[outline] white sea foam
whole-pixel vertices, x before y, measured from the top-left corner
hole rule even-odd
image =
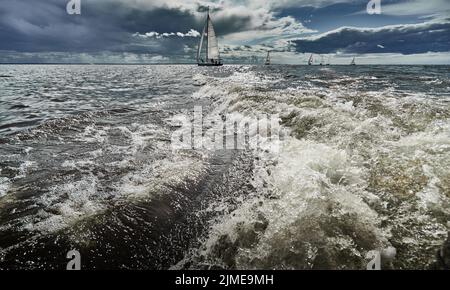
[[[343,249],[352,251],[346,254],[349,259],[361,257],[369,250],[387,246],[386,234],[377,228],[381,219],[358,195],[359,186],[361,182],[360,169],[353,165],[344,151],[331,148],[325,145],[288,138],[276,159],[276,165],[264,164],[257,167],[254,184],[259,195],[245,202],[235,211],[219,220],[214,226],[209,238],[205,243],[202,255],[211,258],[210,263],[243,269],[254,268],[284,268],[295,269],[319,266],[316,259],[325,246],[326,251],[337,253]],[[217,260],[217,249],[223,241],[224,236],[230,239],[230,243],[240,248],[233,257]],[[262,198],[263,192],[270,193],[271,199]],[[347,233],[342,227],[350,227],[354,234]],[[266,224],[267,228],[263,230],[256,227]],[[332,261],[341,267],[338,260]]]
[[[410,251],[416,251],[425,244],[440,241],[445,235],[445,225],[436,221],[433,211],[450,216],[448,194],[449,151],[449,132],[448,121],[431,123],[434,108],[441,110],[440,104],[429,100],[425,94],[398,93],[393,87],[380,91],[361,93],[356,86],[347,86],[343,77],[332,89],[326,90],[305,84],[301,87],[267,91],[259,89],[270,84],[271,79],[259,77],[252,72],[238,72],[227,78],[211,81],[200,89],[196,96],[213,100],[212,116],[228,113],[245,116],[266,113],[280,115],[285,129],[291,134],[281,142],[278,154],[265,150],[259,151],[252,183],[258,195],[242,201],[237,209],[213,222],[211,231],[204,243],[193,255],[204,264],[221,265],[227,268],[365,268],[365,253],[375,249],[387,249],[391,261],[395,255],[387,238],[400,242],[405,237],[396,232],[392,233],[390,228],[408,224],[409,230],[402,235],[411,235]],[[211,206],[208,210],[223,212],[226,205],[218,203]],[[420,211],[410,201],[398,202],[416,196]],[[418,237],[418,232],[430,235]]]
[[[132,199],[151,198],[158,194],[168,193],[170,186],[175,186],[183,187],[183,183],[188,182],[193,182],[204,172],[205,167],[201,160],[191,158],[177,155],[172,157],[174,158],[160,160],[146,165],[138,172],[132,172],[124,176],[118,184],[116,190],[119,195]]]
[[[114,201],[128,199],[142,199],[149,200],[161,194],[170,194],[172,187],[186,187],[204,173],[205,168],[202,155],[195,155],[175,154],[163,159],[145,163],[141,166],[136,166],[135,161],[127,157],[118,162],[107,165],[126,169],[130,172],[115,182],[108,184],[108,189],[104,191],[104,186],[99,179],[99,177],[92,174],[84,175],[81,180],[67,182],[53,187],[36,201],[42,208],[39,214],[27,223],[24,228],[28,230],[49,233],[55,232],[71,226],[79,221],[86,219],[98,214],[102,214]],[[91,160],[70,160],[64,162],[61,166],[82,170],[85,166],[90,171],[96,164]]]
[[[61,165],[62,167],[75,168],[91,167],[96,164],[95,163],[93,160],[65,160]]]
[[[10,180],[8,178],[4,177],[0,177],[0,197],[3,197],[7,192],[9,188],[10,184]]]
[[[83,133],[79,135],[80,140],[81,140],[88,143],[101,143],[105,142],[107,135],[107,133],[110,128],[108,127],[103,128],[101,127],[97,127],[93,125],[90,125],[85,128]]]
[[[25,177],[27,174],[29,169],[34,167],[38,164],[37,163],[33,161],[27,161],[29,160],[22,162],[18,169],[19,173],[19,174],[14,177],[16,179]]]
[[[84,177],[80,181],[75,181],[55,186],[47,193],[39,199],[38,203],[43,204],[43,209],[40,213],[37,219],[25,225],[26,230],[45,232],[55,232],[69,226],[75,222],[93,215],[104,209],[104,206],[98,202],[102,198],[97,190],[98,179],[93,175]]]

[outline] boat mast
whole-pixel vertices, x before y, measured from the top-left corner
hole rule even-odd
[[[208,9],[206,23],[206,31],[207,35],[206,40],[206,62],[209,62],[209,57],[208,53],[209,47],[209,21],[210,17],[209,10],[210,12],[209,7],[208,5]]]

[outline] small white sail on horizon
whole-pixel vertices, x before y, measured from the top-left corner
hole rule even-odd
[[[208,7],[206,23],[203,29],[200,40],[197,53],[197,62],[199,66],[221,66],[222,64],[220,57],[220,55],[217,37],[214,28],[210,15]],[[206,40],[206,46],[205,50],[206,52],[205,59],[202,58],[202,51],[205,40]]]
[[[355,58],[354,56],[350,64],[351,65],[356,65]]]
[[[308,61],[308,65],[312,65],[313,63],[313,54],[311,54],[309,60]]]
[[[270,65],[271,63],[270,55],[270,51],[267,52],[266,62],[265,60],[265,65]]]

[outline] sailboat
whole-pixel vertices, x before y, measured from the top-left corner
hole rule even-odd
[[[354,56],[350,64],[351,65],[356,65],[355,61],[355,57]]]
[[[324,59],[323,54],[321,57],[320,66],[324,65]]]
[[[326,66],[329,66],[330,64],[330,56],[328,56],[328,60],[326,64]]]
[[[208,8],[208,10],[206,22],[202,32],[198,48],[197,55],[197,64],[200,66],[222,66],[223,64],[221,60],[219,51],[218,42]],[[206,49],[205,47],[206,54],[204,59],[202,56],[202,51],[204,42],[206,42]]]
[[[308,61],[308,65],[312,65],[313,63],[313,55],[312,53]]]
[[[265,60],[265,65],[270,65],[271,63],[270,55],[270,51],[267,52],[266,62]]]

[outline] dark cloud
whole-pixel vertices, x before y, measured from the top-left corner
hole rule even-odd
[[[322,35],[318,37],[301,39],[293,41],[296,44],[298,52],[329,53],[333,53],[339,51],[347,53],[394,53],[411,54],[431,52],[445,52],[450,50],[450,21],[446,20],[443,22],[430,22],[419,24],[389,26],[382,28],[365,29],[348,27],[339,29]]]
[[[159,8],[148,10],[131,8],[119,1],[82,2],[82,15],[67,15],[65,8],[67,1],[55,0],[32,1],[26,0],[2,0],[0,4],[0,50],[24,52],[95,52],[102,51],[146,53],[150,52],[182,53],[185,44],[189,44],[193,40],[166,40],[156,41],[135,39],[132,35],[136,33],[145,33],[149,31],[167,32],[165,31],[186,32],[191,28],[201,26],[201,22],[188,12],[180,10]]]

